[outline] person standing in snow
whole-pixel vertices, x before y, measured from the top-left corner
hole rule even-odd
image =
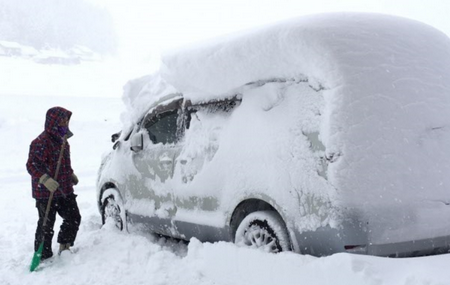
[[[65,250],[69,250],[74,244],[79,227],[81,218],[79,210],[74,192],[73,185],[77,185],[78,179],[71,166],[70,153],[70,145],[66,142],[62,150],[63,141],[73,135],[69,130],[69,121],[73,113],[61,107],[53,107],[46,112],[45,130],[35,139],[31,142],[28,160],[26,166],[32,180],[32,195],[36,202],[39,217],[35,237],[35,251],[36,253],[44,237],[44,247],[41,258],[43,260],[53,256],[52,247],[53,229],[57,213],[62,217],[63,221],[58,236],[58,243],[60,244],[59,253]],[[53,198],[51,204],[45,229],[43,229],[44,219],[47,206],[51,192],[53,192]],[[52,178],[55,178],[59,155],[61,151],[63,152],[59,170],[57,177],[57,181]]]

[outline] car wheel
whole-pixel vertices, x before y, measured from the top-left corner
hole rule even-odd
[[[118,229],[122,231],[123,229],[123,220],[121,214],[121,209],[120,205],[116,202],[113,196],[110,196],[104,200],[102,214],[102,216],[103,226],[109,219],[112,220],[115,225]]]
[[[279,214],[274,211],[259,211],[248,214],[241,222],[236,232],[235,243],[239,246],[243,246],[260,249],[266,252],[276,253],[283,251],[289,251],[291,248],[288,233],[285,224]]]

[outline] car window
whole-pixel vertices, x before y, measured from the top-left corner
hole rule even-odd
[[[158,114],[145,122],[144,127],[146,129],[150,139],[154,144],[163,143],[163,144],[174,143],[177,141],[177,133],[178,110],[173,110]]]
[[[192,116],[198,111],[201,110],[207,113],[231,113],[235,108],[235,107],[240,105],[241,99],[236,96],[231,98],[223,100],[220,100],[203,103],[188,106],[185,115],[185,129],[189,129]]]

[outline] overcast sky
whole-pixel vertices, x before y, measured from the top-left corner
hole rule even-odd
[[[254,27],[303,15],[327,12],[350,11],[375,12],[401,16],[421,21],[437,28],[450,36],[450,0],[298,0],[89,0],[109,9],[115,21],[117,33],[119,37],[121,54],[128,59],[133,60],[155,61],[159,58],[160,52],[170,48],[181,46],[235,31]]]

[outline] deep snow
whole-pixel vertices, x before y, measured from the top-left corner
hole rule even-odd
[[[118,232],[110,223],[102,227],[96,203],[95,185],[97,172],[102,154],[111,148],[110,135],[121,129],[120,114],[126,109],[120,99],[121,87],[129,77],[119,65],[92,63],[69,67],[61,66],[45,66],[26,61],[0,57],[0,73],[2,80],[0,87],[0,131],[1,137],[0,192],[2,196],[0,200],[0,284],[10,285],[21,284],[45,285],[58,284],[214,284],[340,284],[351,285],[372,284],[413,285],[450,284],[450,254],[429,257],[394,259],[346,254],[336,254],[332,256],[319,258],[288,253],[274,255],[238,247],[229,243],[201,243],[194,239],[187,244],[154,236],[138,225],[130,226],[130,233]],[[73,111],[71,128],[75,135],[70,141],[73,167],[81,182],[75,187],[83,222],[74,248],[78,253],[63,255],[33,274],[28,271],[33,253],[33,243],[37,214],[31,194],[29,176],[25,168],[29,143],[43,130],[45,111],[56,104]]]

